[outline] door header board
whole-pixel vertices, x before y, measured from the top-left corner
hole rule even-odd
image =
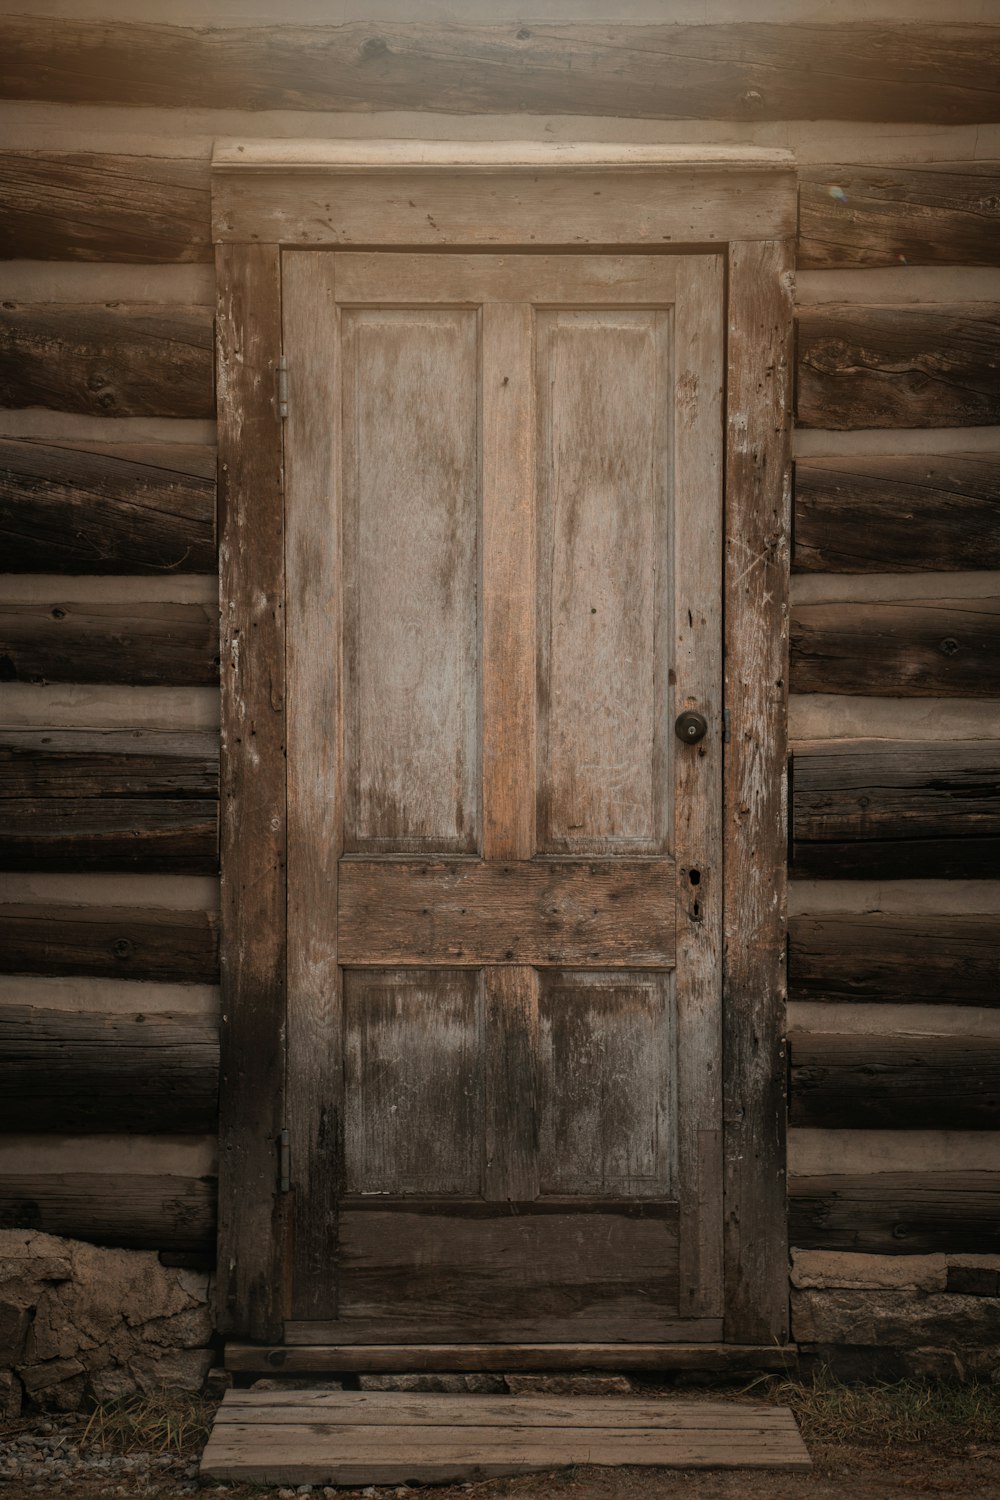
[[[574,246],[578,245],[693,246],[744,240],[779,239],[795,234],[796,165],[790,152],[761,148],[668,146],[599,143],[275,140],[217,140],[212,161],[214,238],[219,241],[319,246]]]

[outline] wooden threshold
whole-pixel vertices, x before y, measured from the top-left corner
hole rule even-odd
[[[790,1409],[759,1403],[668,1398],[461,1396],[372,1392],[228,1391],[220,1407],[201,1464],[201,1480],[354,1485],[453,1481],[545,1470],[578,1464],[655,1466],[677,1468],[760,1468],[805,1471],[812,1465]]]
[[[488,1344],[266,1345],[231,1342],[225,1348],[225,1367],[233,1372],[303,1374],[393,1372],[433,1372],[579,1370],[698,1370],[710,1372],[784,1370],[796,1364],[797,1350],[794,1345],[667,1344],[661,1343]]]

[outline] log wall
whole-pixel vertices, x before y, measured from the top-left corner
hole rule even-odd
[[[311,0],[295,0],[275,26],[261,5],[43,4],[0,19],[0,513],[0,1031],[6,1070],[0,1080],[0,1221],[187,1254],[212,1244],[218,947],[215,480],[208,160],[213,136],[402,135],[727,142],[790,146],[801,160],[791,690],[791,1242],[809,1248],[984,1251],[1000,1249],[997,1097],[1000,1066],[1000,630],[995,583],[1000,569],[1000,31],[976,4],[876,8],[846,4],[836,25],[826,5],[712,4],[608,6],[606,21],[519,23],[508,6],[466,6],[462,25],[379,16],[373,3],[334,26]]]

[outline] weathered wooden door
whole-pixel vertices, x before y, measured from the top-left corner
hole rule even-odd
[[[709,1341],[721,1337],[720,859],[723,270],[716,255],[346,253],[302,250],[283,254],[284,347],[290,376],[286,456],[288,705],[288,1096],[294,1229],[286,1338],[300,1343]],[[682,743],[674,721],[686,709],[706,716],[704,738]]]

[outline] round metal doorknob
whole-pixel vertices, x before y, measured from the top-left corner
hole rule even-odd
[[[696,711],[689,710],[681,713],[677,718],[675,724],[675,731],[679,739],[686,744],[694,744],[703,739],[708,730],[708,722],[704,715]]]

